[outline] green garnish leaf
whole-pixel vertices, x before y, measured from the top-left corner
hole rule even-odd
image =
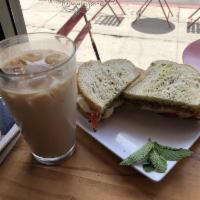
[[[167,169],[167,161],[177,161],[190,156],[192,155],[192,151],[186,149],[180,148],[174,148],[166,146],[164,146],[156,142],[149,140],[146,144],[134,153],[132,154],[120,163],[120,165],[126,165],[143,164],[143,167],[144,171],[148,172],[155,171],[160,173],[164,173]]]
[[[132,154],[120,163],[120,165],[130,165],[142,163],[146,162],[148,158],[148,155],[153,148],[154,146],[154,142],[149,141],[149,142],[144,145],[144,146],[134,153]]]
[[[145,172],[150,172],[155,171],[155,167],[150,163],[146,164],[143,164],[143,168]]]
[[[159,153],[155,150],[152,150],[150,153],[149,158],[151,162],[155,169],[155,171],[162,173],[164,173],[167,169],[167,160],[165,158],[158,154]]]
[[[192,151],[185,149],[181,148],[177,149],[178,148],[172,148],[167,146],[163,146],[155,142],[155,147],[159,155],[163,156],[166,160],[173,161],[177,161],[186,157],[188,157],[192,155]]]

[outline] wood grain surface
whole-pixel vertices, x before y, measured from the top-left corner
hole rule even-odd
[[[200,200],[200,159],[198,155],[200,154],[200,145],[199,141],[194,145],[193,149],[196,153],[193,158],[188,158],[180,162],[167,176],[162,182],[155,183],[147,179],[132,168],[119,166],[120,160],[110,152],[91,138],[78,128],[77,131],[77,149],[73,156],[59,165],[50,167],[39,164],[31,157],[29,148],[22,137],[12,152],[0,167],[0,199],[21,200]]]

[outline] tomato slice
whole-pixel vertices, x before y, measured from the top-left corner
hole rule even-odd
[[[177,117],[178,116],[177,113],[173,112],[169,113],[166,113],[166,115],[168,115],[170,117]]]
[[[92,127],[94,130],[95,132],[97,130],[98,126],[99,123],[98,123],[100,119],[100,113],[98,112],[92,112],[91,115],[91,119]]]

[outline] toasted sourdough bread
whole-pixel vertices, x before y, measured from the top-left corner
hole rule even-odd
[[[180,117],[185,118],[191,117],[198,118],[200,111],[200,74],[197,70],[192,67],[188,65],[179,64],[169,61],[161,60],[153,62],[147,70],[132,84],[125,90],[123,94],[125,98],[132,102],[135,106],[139,106],[140,108],[162,113],[174,113]]]
[[[130,61],[123,59],[114,59],[101,63],[97,61],[90,61],[85,63],[79,67],[77,80],[79,92],[84,98],[87,102],[92,110],[96,111],[102,114],[112,104],[115,99],[117,99],[124,89],[134,81],[140,74],[134,65]]]

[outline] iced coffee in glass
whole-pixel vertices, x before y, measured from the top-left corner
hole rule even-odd
[[[20,35],[0,42],[0,93],[14,117],[18,126],[20,127],[22,134],[29,145],[33,155],[39,162],[50,165],[58,162],[69,156],[73,153],[75,146],[76,112],[76,99],[77,95],[76,80],[76,72],[75,49],[73,42],[68,38],[58,35],[47,33],[33,33],[35,34]]]

